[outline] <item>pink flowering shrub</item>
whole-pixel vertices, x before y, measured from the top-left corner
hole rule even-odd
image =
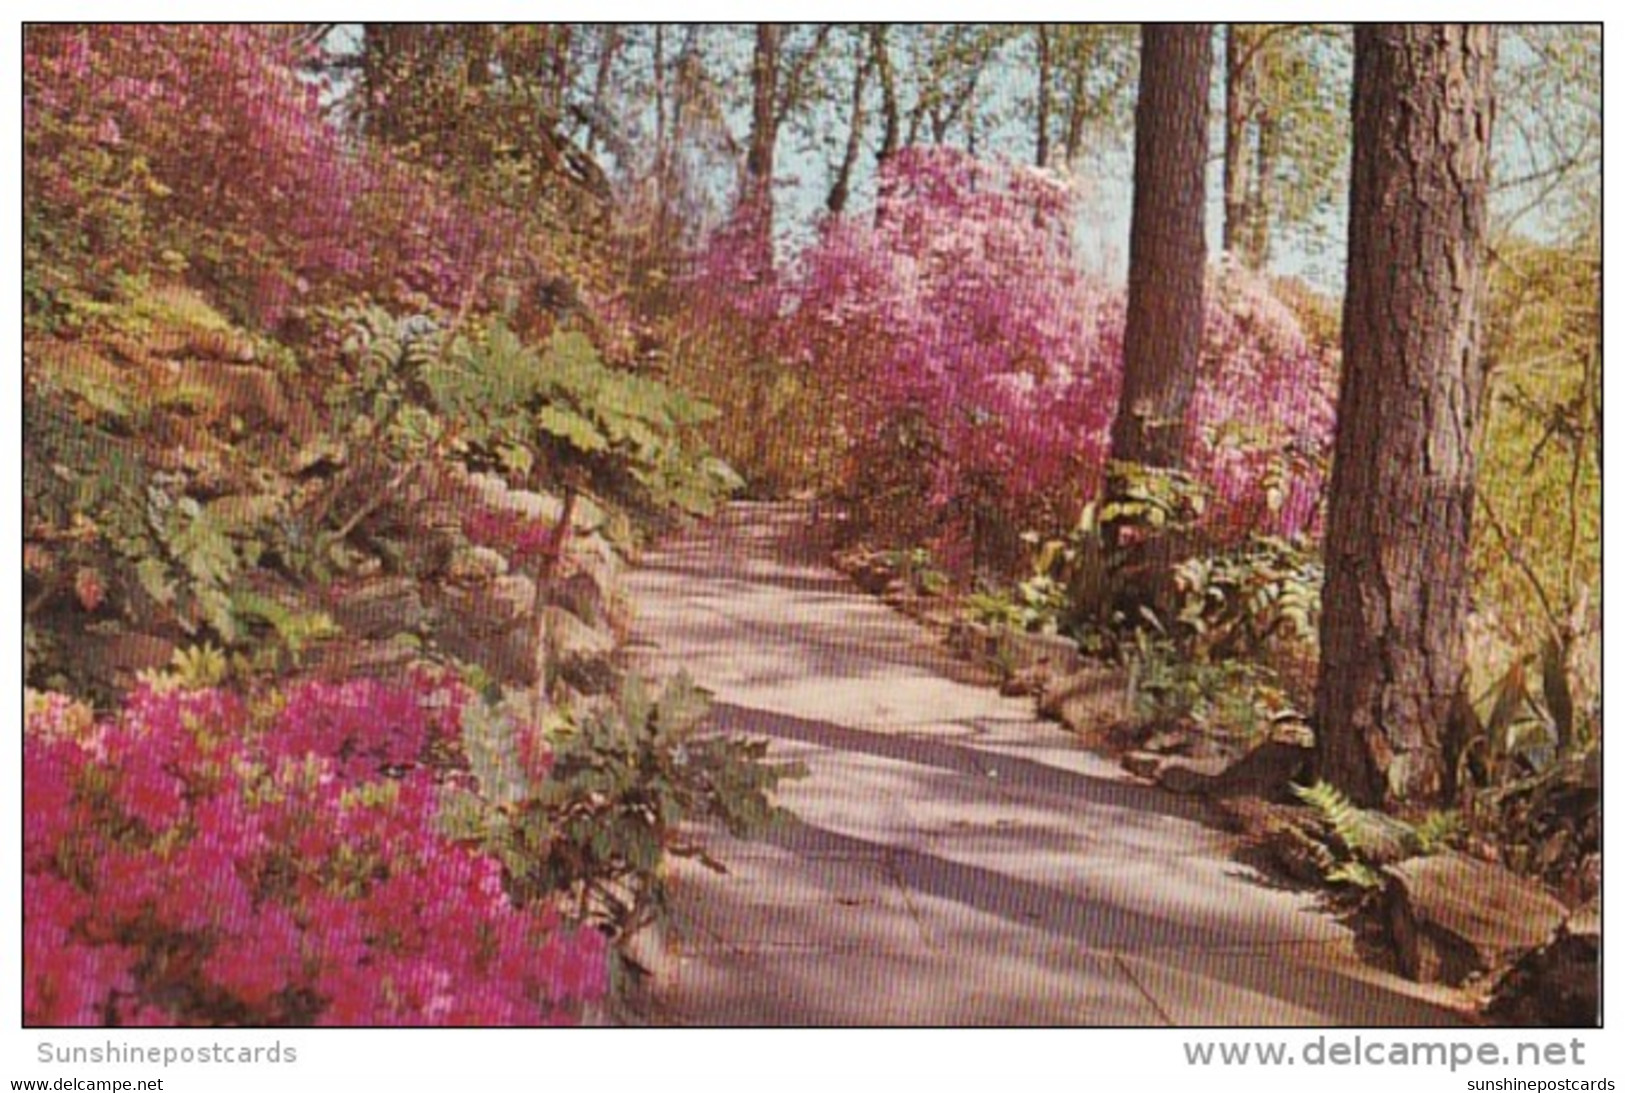
[[[122,716],[75,738],[54,730],[48,711],[26,733],[24,1018],[32,1025],[407,1024],[527,1025],[568,1021],[607,989],[607,944],[597,930],[567,930],[548,904],[514,905],[496,859],[439,835],[436,816],[445,764],[429,762],[454,736],[461,696],[430,680],[409,685],[312,683],[254,707],[223,691],[133,693]]]
[[[45,269],[78,279],[122,271],[186,269],[269,326],[297,302],[330,302],[360,290],[398,301],[454,308],[482,274],[515,273],[532,252],[519,213],[468,207],[432,174],[347,139],[323,116],[322,84],[299,76],[288,37],[261,25],[119,25],[30,27],[24,44],[25,174],[30,195],[27,233],[31,256]],[[63,287],[37,271],[30,286],[37,303]]]
[[[829,222],[786,273],[767,271],[731,233],[720,233],[697,265],[709,296],[731,312],[704,322],[773,323],[773,355],[821,393],[820,410],[833,425],[824,436],[850,450],[845,486],[860,497],[860,519],[909,537],[933,539],[947,561],[962,560],[992,533],[1063,532],[1102,486],[1122,375],[1125,293],[1082,272],[1072,245],[1073,197],[1060,181],[1033,169],[979,160],[948,148],[909,148],[887,162],[876,211]],[[1318,465],[1331,436],[1333,390],[1329,364],[1304,335],[1291,312],[1255,277],[1227,269],[1212,280],[1198,390],[1188,409],[1189,469],[1213,494],[1205,529],[1218,541],[1238,540],[1251,530],[1294,533],[1310,526],[1321,486]]]

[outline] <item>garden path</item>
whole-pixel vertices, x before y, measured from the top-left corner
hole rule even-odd
[[[1233,858],[1235,838],[1201,823],[1199,803],[1138,782],[1017,700],[966,682],[928,631],[860,592],[826,563],[796,505],[734,504],[716,519],[649,552],[630,582],[639,613],[633,656],[651,674],[686,670],[715,696],[720,729],[773,740],[770,756],[804,761],[811,776],[785,785],[780,798],[800,819],[764,842],[740,842],[717,832],[707,840],[729,874],[677,862],[671,952],[654,987],[654,1021],[682,1025],[1244,1025],[1436,1025],[1461,1021],[1446,999],[1359,960],[1352,933],[1303,893],[1282,890]]]

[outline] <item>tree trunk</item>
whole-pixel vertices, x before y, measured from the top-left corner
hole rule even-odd
[[[1112,459],[1156,467],[1178,467],[1182,461],[1185,411],[1194,385],[1203,324],[1203,286],[1206,256],[1204,228],[1208,106],[1213,29],[1207,24],[1148,25],[1143,29],[1140,91],[1135,120],[1135,164],[1123,389],[1112,431]]]
[[[571,23],[553,24],[549,31],[551,79],[551,88],[549,94],[551,109],[555,119],[563,118],[565,112],[572,75],[570,64],[570,53],[573,30]]]
[[[1036,27],[1038,72],[1035,163],[1039,168],[1047,167],[1050,153],[1049,140],[1051,105],[1052,66],[1050,34],[1048,25],[1040,24]]]
[[[742,197],[743,211],[755,244],[770,253],[773,221],[773,176],[778,123],[777,107],[781,28],[778,24],[760,22],[757,26],[752,71],[752,125],[746,161],[746,178]]]
[[[1253,180],[1253,197],[1249,205],[1246,221],[1247,238],[1245,242],[1246,263],[1249,269],[1260,271],[1267,267],[1271,254],[1270,235],[1276,201],[1277,172],[1280,142],[1280,124],[1268,108],[1260,108],[1257,115],[1256,167]]]
[[[1223,157],[1224,216],[1222,248],[1227,255],[1238,256],[1242,248],[1242,227],[1246,220],[1249,186],[1247,175],[1247,154],[1248,122],[1254,106],[1253,84],[1250,65],[1249,28],[1232,24],[1226,27],[1225,139]]]
[[[598,139],[600,119],[604,114],[604,104],[606,100],[616,58],[622,42],[620,27],[615,24],[606,24],[603,29],[593,96],[593,113],[589,121],[586,143],[586,149],[590,154],[594,151]]]
[[[1482,301],[1487,279],[1484,256],[1496,30],[1485,25],[1420,25],[1356,27],[1353,160],[1341,386],[1328,515],[1321,668],[1317,694],[1319,763],[1322,776],[1362,804],[1430,803],[1447,796],[1452,778],[1440,743],[1463,677],[1462,627],[1468,606],[1468,548],[1474,484],[1474,441],[1485,378],[1479,351]]]
[[[1074,60],[1072,64],[1071,95],[1065,141],[1065,155],[1068,166],[1073,168],[1081,155],[1087,114],[1085,103],[1086,91],[1086,76],[1083,66]]]
[[[871,46],[878,70],[882,94],[882,105],[884,126],[881,146],[877,153],[877,165],[883,164],[898,151],[900,143],[900,110],[894,71],[889,53],[887,24],[877,24],[871,28]]]
[[[850,194],[851,180],[861,148],[864,125],[864,97],[869,73],[877,62],[872,49],[868,56],[856,61],[851,103],[851,117],[847,141],[836,177],[826,201],[827,210],[836,217],[842,213]],[[857,52],[862,53],[861,43]]]

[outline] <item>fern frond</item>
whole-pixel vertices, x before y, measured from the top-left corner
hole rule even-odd
[[[1381,864],[1401,859],[1420,847],[1417,832],[1410,825],[1374,810],[1364,809],[1356,805],[1334,786],[1323,781],[1308,787],[1293,787],[1296,795],[1314,808],[1335,839],[1355,858],[1368,859]]]

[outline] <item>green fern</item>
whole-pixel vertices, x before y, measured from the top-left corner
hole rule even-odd
[[[1333,836],[1349,855],[1376,859],[1384,862],[1398,860],[1417,849],[1417,834],[1410,825],[1377,811],[1362,808],[1354,804],[1337,788],[1325,782],[1318,782],[1308,787],[1293,787],[1295,795],[1314,808]]]
[[[1411,856],[1434,853],[1446,847],[1460,834],[1460,818],[1454,813],[1431,813],[1416,825],[1355,805],[1341,791],[1323,781],[1307,787],[1293,786],[1294,793],[1314,809],[1333,846],[1306,834],[1308,840],[1320,844],[1313,856],[1327,882],[1369,890],[1382,886],[1381,867]]]

